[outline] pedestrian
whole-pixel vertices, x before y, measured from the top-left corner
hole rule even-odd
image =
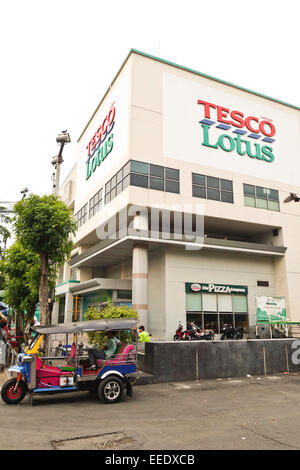
[[[1,312],[0,315],[0,365],[6,365],[6,344],[8,336],[8,332],[7,321],[5,317]]]
[[[142,324],[139,328],[139,338],[140,342],[150,342],[150,336],[149,334],[145,329],[143,325]]]

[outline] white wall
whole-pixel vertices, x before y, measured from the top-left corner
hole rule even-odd
[[[181,249],[169,248],[166,252],[166,315],[167,321],[166,325],[167,335],[171,337],[174,333],[179,321],[184,323],[186,318],[185,287],[185,282],[218,283],[236,285],[244,285],[248,287],[248,298],[249,324],[255,324],[255,296],[262,295],[270,296],[275,295],[275,280],[273,258],[265,256],[259,256],[219,253],[212,252],[207,250],[193,251],[186,251]],[[257,287],[257,280],[269,281],[269,287]]]

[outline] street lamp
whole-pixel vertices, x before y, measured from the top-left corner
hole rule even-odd
[[[27,187],[23,189],[19,192],[22,194],[22,201],[26,196],[27,192],[29,191]]]
[[[66,131],[62,131],[56,138],[56,142],[61,145],[60,146],[59,154],[52,159],[52,163],[54,166],[56,171],[54,172],[52,177],[53,183],[53,193],[54,195],[58,195],[59,186],[60,172],[60,167],[63,161],[62,154],[63,149],[65,144],[71,142],[70,136],[67,132],[67,130],[64,130]]]

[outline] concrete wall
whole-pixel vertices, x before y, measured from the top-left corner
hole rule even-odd
[[[131,259],[127,261],[113,266],[108,267],[106,270],[106,276],[107,278],[126,279],[131,279],[132,277],[132,261]]]
[[[297,350],[292,347],[295,339],[276,339],[278,340],[220,341],[208,342],[204,341],[186,342],[156,342],[145,343],[145,355],[138,354],[138,369],[153,375],[155,383],[173,381],[242,377],[248,375],[256,375],[300,371],[300,365],[292,364],[292,354]]]

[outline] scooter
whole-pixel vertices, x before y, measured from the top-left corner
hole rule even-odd
[[[222,331],[221,340],[230,339],[234,339],[239,340],[243,339],[243,335],[244,331],[243,328],[239,328],[235,329],[231,324],[224,324]]]
[[[195,323],[191,322],[190,324],[190,328],[189,328],[183,333],[185,334],[184,339],[189,341],[194,340],[200,340],[201,338],[200,330],[199,329]]]
[[[213,341],[215,337],[215,335],[214,331],[210,330],[206,330],[208,331],[201,331],[200,335],[201,335],[200,339],[208,341]]]
[[[185,332],[183,331],[183,327],[180,321],[177,329],[173,338],[174,341],[180,341],[185,339]]]
[[[187,330],[185,333],[185,339],[190,340],[203,340],[210,341],[214,340],[215,336],[215,333],[211,330],[202,331],[195,323],[191,323],[191,329]]]

